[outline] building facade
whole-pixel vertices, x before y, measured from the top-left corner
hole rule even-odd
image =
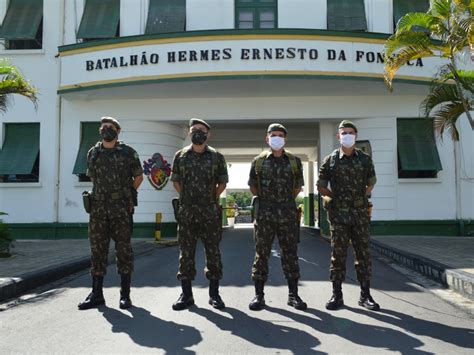
[[[420,118],[419,106],[428,91],[428,84],[441,62],[435,58],[419,60],[399,70],[393,93],[388,92],[383,82],[383,45],[399,18],[409,11],[426,11],[429,1],[382,0],[12,0],[1,0],[0,5],[2,56],[10,58],[40,91],[38,110],[19,97],[0,120],[0,209],[9,214],[3,219],[10,224],[16,237],[72,237],[85,235],[88,217],[82,207],[81,192],[92,187],[85,174],[85,153],[99,140],[98,123],[101,116],[115,116],[123,126],[121,138],[137,150],[142,160],[152,164],[157,152],[167,162],[171,162],[174,152],[190,142],[185,138],[189,117],[202,117],[213,125],[212,145],[224,153],[228,162],[248,162],[264,148],[265,129],[270,122],[283,122],[289,129],[289,148],[305,161],[305,191],[309,206],[314,197],[314,167],[337,146],[335,135],[340,119],[351,119],[358,127],[360,144],[371,151],[379,181],[373,193],[373,233],[468,235],[474,232],[474,183],[473,134],[464,117],[460,119],[462,136],[460,143],[434,136],[429,121]],[[135,214],[136,235],[152,235],[156,212],[162,213],[164,235],[173,234],[175,224],[170,201],[176,195],[170,183],[163,187],[158,177],[153,185],[145,181],[139,192],[139,205]]]

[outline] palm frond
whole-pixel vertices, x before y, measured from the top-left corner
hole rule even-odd
[[[401,18],[398,22],[396,28],[396,33],[407,32],[411,31],[415,28],[417,31],[421,31],[424,29],[431,31],[434,26],[439,24],[439,20],[435,17],[427,13],[416,12],[414,13],[408,13]]]
[[[422,32],[401,32],[393,35],[388,38],[384,46],[384,51],[387,57],[391,57],[396,51],[404,47],[413,45],[422,46],[427,49],[432,48],[438,50],[440,49],[432,43],[429,37],[426,33]]]
[[[459,140],[459,133],[456,127],[456,123],[459,117],[465,112],[463,104],[459,102],[452,102],[443,105],[435,112],[430,116],[433,117],[433,124],[435,131],[439,134],[441,138],[445,132],[448,132],[454,142]]]
[[[446,21],[450,18],[451,14],[451,1],[449,0],[431,0],[430,3],[430,7],[429,11],[432,15],[442,19]]]
[[[434,83],[430,90],[430,93],[426,97],[420,104],[420,109],[423,115],[429,117],[431,111],[440,104],[444,104],[448,102],[461,102],[456,86],[444,83],[438,84]]]
[[[391,90],[394,76],[401,66],[406,65],[409,61],[421,58],[433,56],[434,54],[432,50],[422,45],[416,45],[405,46],[394,55],[387,58],[384,69],[384,78],[387,85]]]
[[[12,65],[8,59],[2,58],[4,59],[0,59],[0,112],[6,112],[8,105],[8,99],[9,95],[15,94],[23,96],[30,100],[37,109],[38,93],[37,89],[30,84],[16,67]]]

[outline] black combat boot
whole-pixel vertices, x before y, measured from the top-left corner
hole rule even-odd
[[[306,310],[307,308],[307,304],[299,297],[298,292],[298,279],[288,279],[289,295],[287,304],[293,307],[298,310]]]
[[[189,280],[181,280],[182,286],[182,292],[180,296],[176,302],[172,305],[173,310],[183,310],[189,307],[194,304],[194,301],[192,292],[191,281]]]
[[[370,281],[362,281],[361,284],[361,291],[360,298],[358,304],[370,310],[376,311],[380,310],[380,306],[374,300],[370,294]]]
[[[249,309],[252,310],[261,310],[263,309],[265,305],[264,292],[264,281],[262,280],[256,280],[255,283],[255,296],[252,300],[249,305]]]
[[[331,298],[326,304],[326,309],[331,310],[336,310],[342,306],[344,305],[342,290],[342,281],[334,281],[332,282],[333,288],[333,294]]]
[[[221,309],[225,308],[225,305],[221,298],[219,294],[219,280],[210,280],[209,289],[209,304],[213,306],[212,307],[217,309]]]
[[[121,274],[121,283],[120,298],[119,305],[120,309],[127,309],[132,307],[132,303],[130,297],[131,275],[129,274]]]
[[[87,297],[84,301],[78,304],[78,310],[85,310],[98,307],[105,304],[105,300],[103,296],[103,276],[93,276],[92,291]]]

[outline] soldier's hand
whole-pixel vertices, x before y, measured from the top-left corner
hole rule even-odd
[[[325,209],[329,209],[331,206],[332,197],[328,196],[323,196],[322,198],[323,202],[323,206]]]

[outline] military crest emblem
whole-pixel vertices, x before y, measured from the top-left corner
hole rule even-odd
[[[143,163],[144,174],[147,176],[148,180],[153,187],[158,190],[162,190],[166,185],[169,180],[171,173],[171,168],[170,164],[166,161],[160,153],[155,153],[152,157]]]

